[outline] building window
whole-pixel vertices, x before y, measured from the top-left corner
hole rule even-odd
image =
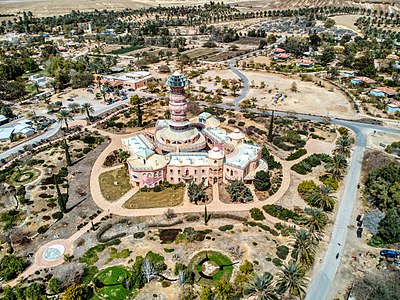
[[[178,175],[180,175],[180,170],[178,170]]]
[[[202,168],[202,174],[206,173],[205,172],[204,168],[203,170]]]
[[[197,174],[197,170],[194,170],[194,174]]]
[[[173,181],[173,177],[170,177],[170,180]]]
[[[173,174],[173,170],[171,168],[170,173],[171,174]]]

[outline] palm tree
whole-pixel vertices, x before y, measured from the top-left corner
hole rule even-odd
[[[311,235],[317,240],[320,240],[321,236],[328,221],[328,219],[326,215],[321,209],[317,208],[306,208],[305,211],[308,216],[306,218],[302,223],[308,230]]]
[[[353,141],[351,137],[350,138],[348,134],[341,136],[336,142],[336,146],[333,152],[335,153],[333,154],[339,154],[344,156],[345,157],[350,157],[351,151],[351,145]]]
[[[316,243],[313,239],[311,235],[307,230],[303,229],[302,229],[298,231],[297,231],[294,237],[295,239],[292,256],[294,258],[300,263],[306,266],[311,266],[314,262],[315,251]]]
[[[85,103],[83,104],[82,105],[82,109],[86,111],[87,117],[90,121],[92,118],[91,113],[94,113],[94,107],[89,103]]]
[[[329,173],[333,174],[337,179],[341,178],[344,171],[346,170],[347,166],[347,162],[346,157],[342,154],[336,154],[332,157],[334,158],[327,163],[326,163],[325,167]]]
[[[275,289],[273,285],[273,276],[269,273],[265,273],[261,276],[255,274],[251,281],[248,284],[244,291],[244,295],[247,297],[251,297],[255,300],[278,300],[278,297],[276,293]]]
[[[280,274],[279,275],[279,279],[277,284],[278,292],[281,294],[288,292],[290,297],[295,296],[301,299],[304,297],[307,279],[305,277],[305,271],[301,264],[300,264],[292,260],[288,264],[284,266]]]
[[[323,185],[318,187],[310,194],[308,201],[308,202],[311,206],[318,207],[325,211],[332,211],[334,207],[336,201],[334,196],[332,196],[332,190],[329,186]]]
[[[60,123],[64,123],[67,131],[69,130],[68,121],[73,120],[73,116],[71,115],[70,111],[63,109],[64,110],[60,110],[58,114],[57,121]]]
[[[78,103],[72,103],[68,105],[69,110],[73,113],[75,113],[79,112],[79,111],[81,107]]]

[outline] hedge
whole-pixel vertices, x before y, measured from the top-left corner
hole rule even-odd
[[[307,150],[303,148],[302,148],[298,150],[297,151],[290,154],[286,159],[288,161],[295,160],[306,154],[307,154]]]
[[[218,229],[221,231],[226,232],[224,231],[232,230],[234,226],[230,224],[226,225],[224,225],[219,227]]]
[[[263,208],[265,212],[281,220],[286,221],[291,220],[295,223],[297,224],[301,222],[302,220],[302,216],[293,211],[290,210],[281,206],[272,204],[273,205],[264,205]]]

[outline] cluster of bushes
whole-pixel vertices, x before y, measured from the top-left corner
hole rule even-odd
[[[270,154],[269,150],[264,146],[262,150],[262,158],[266,160],[268,164],[269,170],[280,169],[282,169],[282,165],[280,162],[276,162],[274,156]]]
[[[285,221],[292,220],[294,223],[299,224],[302,220],[302,216],[299,214],[293,211],[278,205],[270,204],[272,205],[264,205],[263,208],[265,212],[281,220]]]
[[[258,208],[253,208],[250,210],[251,216],[252,218],[257,221],[260,221],[265,219],[265,217],[262,211]]]
[[[266,231],[271,233],[271,234],[275,236],[279,236],[279,233],[275,230],[269,227],[269,226],[259,222],[254,222],[250,221],[252,222],[244,222],[243,224],[247,226],[255,227],[256,226]]]
[[[23,272],[28,265],[27,261],[24,258],[15,256],[16,255],[5,255],[7,256],[3,256],[0,260],[0,276],[3,280],[8,281],[15,278],[21,273]]]
[[[306,154],[307,154],[307,150],[303,148],[301,148],[294,152],[289,155],[286,159],[288,161],[295,160]]]
[[[394,154],[400,155],[400,141],[398,142],[394,142],[386,147],[385,150],[387,153],[391,154],[396,153]]]
[[[289,236],[294,235],[296,233],[296,229],[294,227],[283,225],[285,224],[280,223],[276,223],[275,222],[274,227],[281,232],[281,235],[286,237]]]
[[[297,190],[300,195],[303,199],[306,199],[308,195],[314,191],[317,187],[317,184],[312,180],[304,180],[298,185]]]
[[[291,169],[292,170],[299,174],[304,175],[312,171],[312,168],[320,165],[324,162],[325,163],[329,162],[332,158],[328,154],[322,153],[318,153],[320,154],[313,154],[306,158],[300,162],[292,166]]]
[[[283,150],[288,151],[290,151],[304,147],[306,143],[306,141],[301,138],[300,134],[295,131],[291,130],[285,130],[281,136],[275,136],[272,141],[274,145],[275,145]]]
[[[183,182],[176,184],[172,184],[168,181],[163,181],[162,183],[152,188],[148,187],[142,187],[140,190],[140,192],[149,192],[151,191],[156,192],[160,192],[166,189],[167,188],[171,188],[176,189],[180,188],[185,187],[185,183]]]

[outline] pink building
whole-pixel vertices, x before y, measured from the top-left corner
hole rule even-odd
[[[130,179],[134,186],[143,187],[153,187],[164,181],[176,183],[193,181],[199,183],[204,180],[205,184],[218,184],[235,180],[240,180],[250,183],[254,179],[255,173],[261,170],[268,170],[267,163],[261,159],[261,147],[244,143],[245,135],[236,128],[234,132],[228,133],[220,128],[220,121],[209,113],[203,113],[191,120],[187,120],[187,101],[183,91],[188,83],[185,77],[178,72],[174,72],[167,80],[167,84],[170,88],[170,99],[169,106],[171,113],[171,120],[158,120],[153,137],[140,133],[122,140],[123,149],[130,152],[131,156],[127,161]]]

